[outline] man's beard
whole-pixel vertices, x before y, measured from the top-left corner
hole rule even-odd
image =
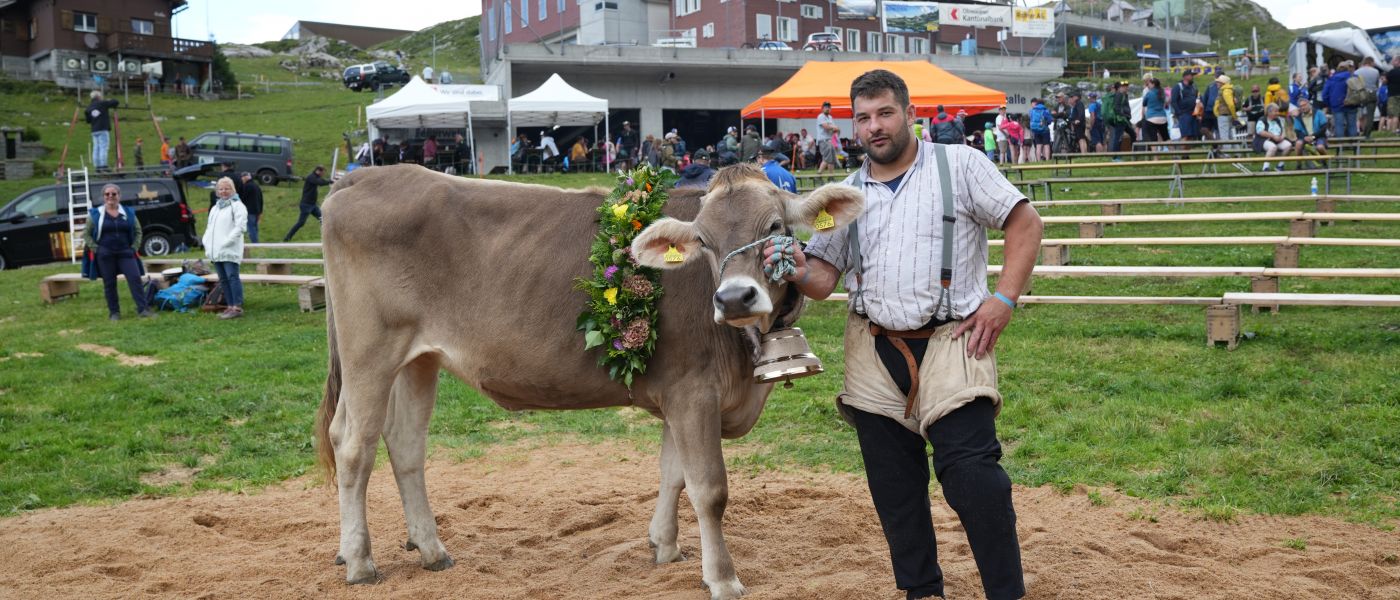
[[[895,162],[903,153],[911,142],[912,135],[907,120],[904,125],[888,136],[888,144],[884,150],[875,149],[867,140],[866,145],[868,158],[878,164],[886,165]]]

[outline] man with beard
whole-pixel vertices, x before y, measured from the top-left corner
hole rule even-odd
[[[928,490],[930,473],[926,442],[933,444],[933,471],[965,531],[988,599],[1005,600],[1024,597],[1025,589],[1009,478],[998,463],[1002,453],[993,422],[1001,407],[993,351],[1034,265],[1044,227],[1038,213],[985,155],[965,145],[930,144],[911,139],[914,113],[905,81],[890,71],[872,70],[855,79],[850,90],[857,137],[866,150],[866,163],[844,182],[863,190],[866,210],[850,227],[816,233],[807,247],[794,253],[795,272],[787,277],[807,297],[825,299],[840,281],[850,293],[848,321],[845,333],[846,387],[837,402],[842,417],[856,429],[873,501],[889,545],[895,581],[909,599],[943,597],[943,575],[938,565]],[[1004,266],[994,294],[987,289],[988,228],[1005,231]],[[765,248],[766,260],[773,260],[772,243]]]

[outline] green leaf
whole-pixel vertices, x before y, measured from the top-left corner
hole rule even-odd
[[[606,341],[601,331],[593,330],[586,333],[585,338],[586,342],[585,351],[601,345]]]

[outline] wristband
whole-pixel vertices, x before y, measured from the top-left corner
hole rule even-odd
[[[1012,309],[1016,309],[1016,303],[998,291],[994,292],[993,296],[1005,304]]]

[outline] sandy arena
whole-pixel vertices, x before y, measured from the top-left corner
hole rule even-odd
[[[0,563],[8,566],[0,598],[232,598],[708,599],[700,587],[699,541],[692,510],[682,497],[680,542],[688,560],[655,567],[645,536],[657,490],[657,457],[622,444],[512,447],[492,448],[487,457],[462,464],[440,458],[429,461],[428,483],[441,534],[457,565],[439,574],[420,569],[417,552],[403,551],[403,515],[389,467],[380,464],[370,484],[370,528],[382,582],[375,586],[346,587],[343,568],[331,565],[339,542],[335,492],[306,478],[249,495],[214,493],[36,512],[0,521]],[[1326,518],[1242,517],[1235,525],[1210,522],[1167,508],[1104,491],[1106,505],[1094,506],[1085,493],[1063,495],[1051,489],[1016,487],[1015,497],[1031,599],[1257,599],[1308,598],[1392,600],[1400,597],[1400,534]],[[889,572],[888,555],[862,478],[848,475],[767,472],[733,476],[725,529],[740,577],[754,599],[902,599]],[[954,513],[936,496],[933,509],[950,600],[982,598],[975,567]],[[1293,539],[1306,540],[1305,551],[1285,546]]]

